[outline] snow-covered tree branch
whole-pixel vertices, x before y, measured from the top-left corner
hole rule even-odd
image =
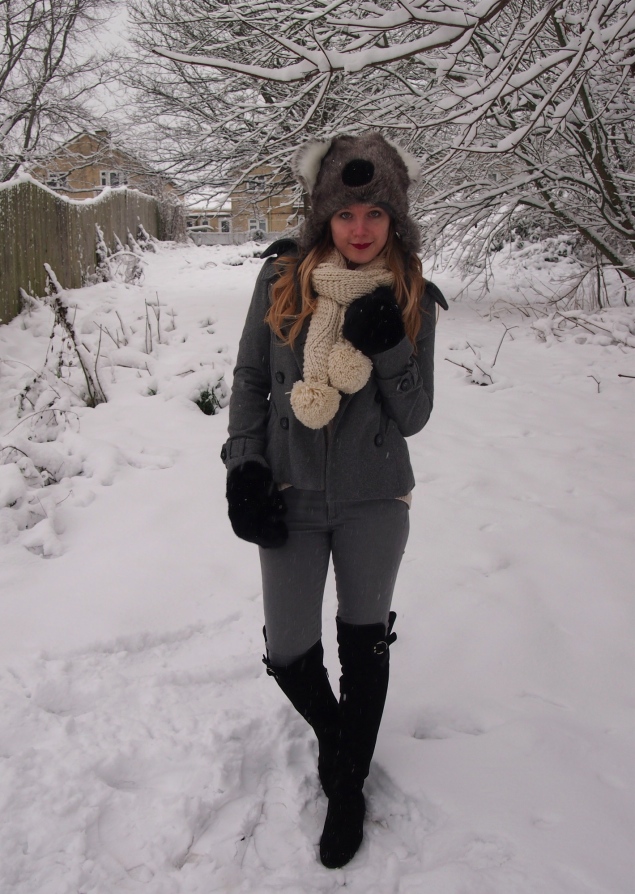
[[[426,174],[419,198],[419,212],[426,216],[429,245],[450,234],[460,241],[463,260],[470,263],[480,257],[504,221],[522,206],[577,233],[595,255],[635,279],[635,206],[633,190],[633,145],[635,50],[635,0],[491,0],[456,2],[413,0],[355,3],[350,0],[315,0],[282,4],[258,0],[153,0],[135,5],[139,43],[149,55],[143,86],[152,116],[161,116],[169,137],[164,147],[176,170],[233,181],[266,162],[278,182],[288,176],[285,164],[291,148],[303,138],[376,127],[423,158]],[[470,236],[479,222],[480,245]]]
[[[23,163],[37,160],[50,149],[52,142],[69,135],[74,130],[86,127],[91,118],[88,101],[90,91],[107,76],[107,55],[92,50],[91,40],[113,5],[113,0],[1,0],[0,5],[0,180],[12,179]]]

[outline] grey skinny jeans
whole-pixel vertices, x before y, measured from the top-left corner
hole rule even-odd
[[[273,549],[260,549],[265,621],[269,658],[274,666],[285,666],[307,651],[322,637],[322,603],[330,557],[333,557],[338,604],[338,617],[346,623],[361,625],[387,622],[397,575],[409,534],[409,508],[403,500],[391,499],[327,503],[324,492],[286,488],[284,495],[288,510],[285,519],[290,533],[284,547]]]

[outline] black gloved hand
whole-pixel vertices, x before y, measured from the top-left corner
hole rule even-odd
[[[380,286],[373,291],[355,300],[346,310],[343,327],[343,335],[356,348],[366,355],[378,354],[398,344],[406,336],[401,310],[390,286]]]
[[[279,548],[287,541],[288,529],[282,518],[286,512],[286,505],[281,492],[275,487],[270,469],[255,461],[247,461],[229,473],[227,480],[228,515],[235,534],[240,538],[266,548]]]

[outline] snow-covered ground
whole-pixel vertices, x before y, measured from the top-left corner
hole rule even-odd
[[[92,410],[81,406],[82,378],[58,329],[53,340],[51,308],[37,305],[0,330],[0,596],[0,891],[4,894],[207,894],[211,892],[392,892],[406,894],[633,894],[633,617],[633,449],[635,430],[635,317],[623,308],[576,320],[504,309],[503,301],[532,299],[534,286],[553,284],[548,270],[501,268],[489,298],[463,295],[438,322],[436,407],[427,429],[409,441],[416,475],[411,535],[395,597],[398,619],[388,703],[368,787],[369,812],[365,845],[347,868],[332,872],[320,866],[316,851],[327,804],[318,787],[313,737],[263,671],[258,551],[234,537],[226,518],[221,450],[228,412],[205,416],[193,400],[206,392],[224,402],[240,330],[260,262],[249,247],[163,247],[147,261],[142,286],[104,283],[62,295],[79,338],[99,357],[98,379],[109,400]],[[325,602],[325,643],[332,680],[337,680],[332,581]],[[434,279],[451,298],[462,283],[438,272]],[[48,373],[28,389],[48,353]],[[505,326],[511,328],[493,362]]]

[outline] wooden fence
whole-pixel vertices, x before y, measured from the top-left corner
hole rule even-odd
[[[32,295],[44,295],[47,277],[43,264],[49,263],[64,288],[78,288],[95,268],[96,224],[103,230],[106,243],[113,248],[115,233],[125,245],[129,231],[136,237],[140,222],[150,235],[160,237],[160,223],[157,200],[134,190],[121,189],[106,192],[104,196],[84,201],[74,201],[60,196],[28,177],[0,185],[0,323],[8,322],[21,311],[20,287]]]

